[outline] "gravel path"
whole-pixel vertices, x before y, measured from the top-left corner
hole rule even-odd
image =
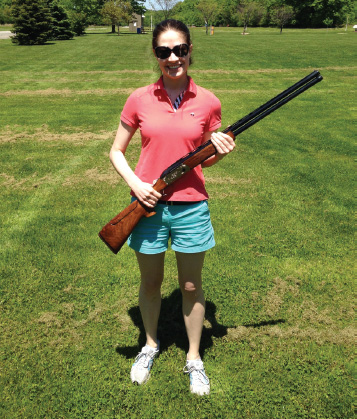
[[[14,34],[10,31],[0,31],[0,39],[8,39]]]

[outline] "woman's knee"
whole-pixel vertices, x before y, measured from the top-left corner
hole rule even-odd
[[[141,293],[144,293],[146,295],[153,295],[157,293],[160,289],[163,281],[164,271],[164,264],[165,252],[158,254],[152,255],[148,255],[136,252],[136,254],[139,265],[141,276]]]
[[[141,292],[142,292],[146,295],[153,295],[157,294],[160,290],[161,288],[162,280],[159,278],[142,278],[141,283]]]
[[[195,283],[197,282],[186,280],[188,281],[183,281],[181,287],[181,291],[184,298],[193,299],[197,299],[197,297],[201,295],[203,292],[202,288],[201,283]]]

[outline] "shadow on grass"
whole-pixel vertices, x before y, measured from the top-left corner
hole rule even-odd
[[[170,346],[174,344],[179,348],[188,351],[188,342],[182,312],[182,299],[180,289],[175,289],[171,295],[162,299],[162,302],[158,328],[158,337],[160,341],[160,348],[161,352],[166,351]],[[203,357],[206,349],[212,346],[212,337],[224,337],[227,333],[228,326],[220,325],[216,320],[215,316],[216,308],[215,304],[210,301],[206,301],[206,313],[205,317],[211,325],[211,328],[203,327],[201,342],[201,356]],[[116,351],[130,359],[137,355],[139,348],[145,345],[146,338],[139,307],[134,305],[128,312],[134,324],[139,328],[140,332],[138,341],[138,345],[127,347],[117,347]]]
[[[161,352],[166,351],[173,344],[186,352],[188,351],[188,342],[182,312],[182,299],[180,289],[175,289],[171,295],[162,299],[161,309],[158,328],[158,337],[160,341],[160,348]],[[206,301],[206,308],[205,319],[209,322],[211,327],[203,327],[200,349],[200,353],[202,358],[204,357],[204,352],[213,345],[212,337],[219,338],[224,337],[228,332],[228,328],[233,329],[237,326],[226,326],[218,323],[216,319],[216,307],[214,303],[210,301]],[[146,338],[139,307],[135,306],[129,309],[128,312],[135,326],[139,328],[140,332],[138,340],[138,345],[125,347],[117,347],[116,352],[128,358],[134,358],[137,354],[140,348],[145,345]],[[272,320],[259,323],[243,325],[246,327],[257,327],[284,323],[284,320]]]
[[[283,319],[278,319],[276,320],[263,321],[256,323],[245,324],[242,326],[249,328],[257,328],[265,326],[273,326],[279,324],[285,323],[285,320]]]

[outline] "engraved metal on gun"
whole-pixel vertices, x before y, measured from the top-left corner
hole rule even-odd
[[[163,177],[162,180],[168,185],[172,184],[174,182],[190,170],[190,167],[184,164],[182,164]]]

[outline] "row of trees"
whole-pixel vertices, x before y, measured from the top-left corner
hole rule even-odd
[[[261,26],[265,24],[265,26],[274,25],[278,26],[281,32],[286,24],[291,22],[295,15],[293,7],[285,4],[281,1],[272,4],[269,10],[263,7],[263,4],[258,1],[248,0],[242,0],[234,4],[226,4],[227,8],[225,9],[223,4],[219,4],[213,0],[199,0],[196,4],[194,9],[192,8],[187,9],[187,7],[192,0],[188,0],[186,4],[182,3],[177,4],[170,12],[172,16],[178,19],[193,19],[195,25],[201,25],[203,20],[206,27],[206,34],[208,34],[208,25],[221,26],[243,26],[243,34],[246,33],[248,25]],[[194,14],[189,12],[195,11]],[[185,18],[181,17],[186,14]]]
[[[153,12],[147,11],[144,5],[145,0],[113,0],[112,3],[129,3],[134,13],[145,14],[147,18],[153,16],[154,24],[163,18],[174,17],[182,20],[189,25],[203,26],[207,22],[216,26],[243,26],[246,21],[251,25],[268,26],[275,23],[274,18],[277,10],[290,11],[291,16],[290,25],[296,27],[334,27],[343,25],[347,22],[352,23],[355,17],[357,2],[353,0],[181,0],[155,0],[154,4],[149,0],[149,7]],[[79,13],[83,15],[87,25],[103,23],[103,15],[101,11],[108,0],[56,0],[56,4],[63,7],[68,14]],[[13,17],[11,13],[11,6],[19,0],[0,0],[0,24],[13,23]],[[46,3],[51,3],[51,0],[42,0]]]
[[[59,5],[59,7],[63,8],[70,18],[73,13],[78,13],[84,16],[87,25],[96,25],[104,23],[103,20],[102,10],[104,5],[108,4],[108,0],[47,0],[40,1],[34,0],[34,3],[42,3],[50,7],[53,2]],[[14,22],[13,8],[24,2],[16,0],[0,0],[0,24],[10,24]],[[128,3],[136,14],[144,14],[145,10],[146,10],[144,6],[145,0],[123,0],[119,1],[113,1],[115,4]]]
[[[201,26],[205,24],[211,24],[215,26],[260,26],[276,25],[282,28],[287,22],[291,26],[300,28],[337,27],[354,21],[356,2],[352,0],[218,0],[184,0],[178,2],[174,0],[156,0],[163,16],[169,16],[180,19],[191,25]],[[172,8],[168,9],[164,6],[168,3],[175,3]]]
[[[211,0],[156,0],[156,5],[150,4],[152,11],[146,11],[144,7],[144,0],[0,0],[0,23],[6,23],[10,22],[14,24],[14,33],[13,42],[24,44],[40,44],[52,39],[58,40],[69,39],[76,35],[83,34],[86,26],[90,24],[111,24],[113,33],[116,25],[123,24],[127,24],[135,13],[141,14],[146,13],[146,22],[153,17],[154,23],[169,17],[181,20],[189,25],[204,26],[243,26],[245,32],[248,26],[264,26],[275,25],[279,26],[281,31],[286,24],[297,27],[332,27],[354,22],[354,0]]]

